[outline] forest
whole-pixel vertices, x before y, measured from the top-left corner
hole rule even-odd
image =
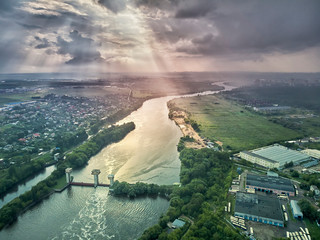
[[[227,203],[228,190],[235,173],[232,162],[229,158],[229,153],[224,153],[216,152],[210,149],[195,150],[186,148],[182,150],[180,154],[181,166],[181,170],[180,177],[181,187],[174,187],[170,195],[170,206],[166,214],[161,217],[158,223],[145,231],[141,237],[140,240],[153,239],[165,240],[178,239],[195,239],[199,240],[216,239],[244,239],[238,232],[225,222],[224,217],[224,207]],[[189,223],[183,227],[168,233],[167,222],[172,221],[184,215],[187,216],[194,221]]]
[[[156,184],[150,184],[139,182],[135,184],[130,184],[126,182],[122,182],[116,181],[115,182],[112,187],[112,194],[115,196],[126,196],[130,198],[133,198],[141,196],[145,196],[156,197],[156,196],[167,197],[172,191],[173,186],[168,186],[164,185],[160,186]]]

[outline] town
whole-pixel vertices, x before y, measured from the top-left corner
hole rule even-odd
[[[43,155],[49,151],[57,150],[65,146],[74,145],[72,136],[82,129],[86,130],[89,134],[90,126],[98,119],[105,118],[113,114],[119,109],[126,107],[130,104],[127,97],[107,98],[98,97],[90,98],[81,97],[61,96],[54,94],[49,94],[41,98],[31,101],[7,104],[0,109],[0,113],[1,123],[0,127],[1,131],[0,142],[0,164],[1,168],[5,168],[15,164],[23,164],[26,159],[34,157]]]

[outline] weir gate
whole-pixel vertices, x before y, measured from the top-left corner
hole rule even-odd
[[[77,186],[81,186],[92,187],[96,188],[98,186],[106,187],[110,187],[113,185],[114,181],[114,176],[113,174],[109,174],[108,177],[110,184],[105,184],[99,183],[99,177],[98,177],[101,172],[99,169],[93,169],[91,172],[91,173],[94,177],[94,182],[92,183],[79,182],[75,182],[73,181],[73,177],[71,176],[72,168],[67,168],[66,170],[65,168],[66,177],[66,181],[68,185]]]

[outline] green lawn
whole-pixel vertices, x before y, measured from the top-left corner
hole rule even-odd
[[[176,105],[177,106],[186,110],[191,114],[191,118],[200,124],[201,135],[211,140],[218,140],[223,142],[224,150],[228,145],[233,150],[237,151],[246,149],[249,150],[258,147],[285,140],[295,139],[301,135],[297,132],[270,121],[265,117],[249,111],[232,101],[225,100],[222,96],[216,96],[210,95],[208,96],[199,96],[191,98],[181,98],[173,100]]]
[[[60,189],[64,187],[64,185],[65,187],[67,183],[66,182],[66,177],[64,176],[60,177],[62,178],[57,179],[57,184],[51,188],[56,189]]]
[[[307,219],[304,220],[309,231],[312,239],[320,239],[320,229],[317,225],[315,221],[311,222]]]
[[[297,218],[296,220],[293,216],[293,214],[289,203],[286,204],[286,209],[290,219],[290,221],[297,222]]]

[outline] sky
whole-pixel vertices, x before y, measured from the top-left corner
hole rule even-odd
[[[117,0],[0,0],[0,73],[65,72],[171,72],[198,71],[247,71],[270,72],[320,72],[320,0],[314,0]]]

